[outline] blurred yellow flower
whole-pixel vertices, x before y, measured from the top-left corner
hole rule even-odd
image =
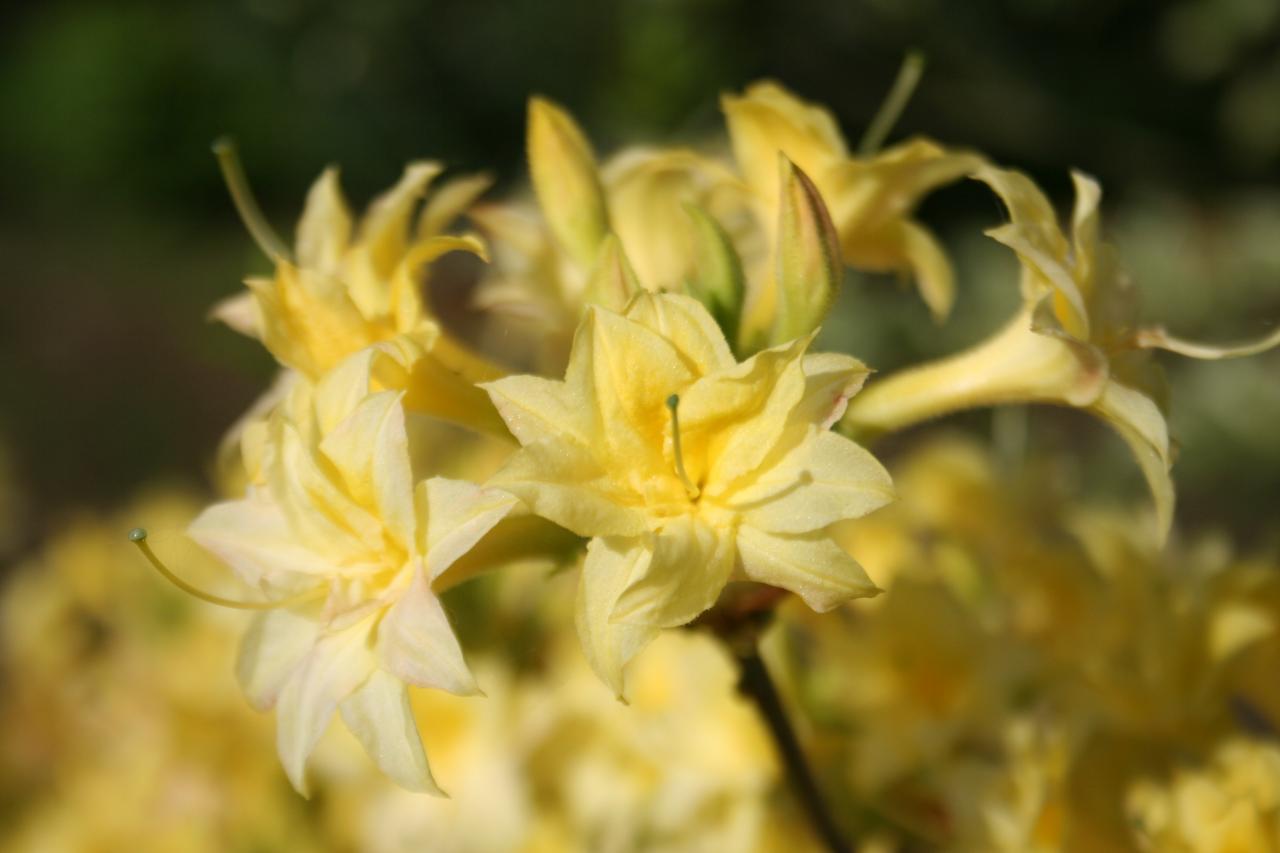
[[[917,281],[924,299],[936,318],[946,318],[954,298],[953,274],[944,250],[926,228],[909,217],[926,193],[971,173],[982,164],[982,158],[971,153],[951,151],[925,139],[914,139],[867,158],[852,157],[832,113],[822,107],[802,100],[775,81],[762,81],[749,86],[741,96],[727,95],[721,99],[735,156],[753,193],[768,212],[777,209],[779,195],[776,161],[780,151],[810,177],[829,208],[845,263],[863,271],[909,272]],[[763,220],[771,223],[773,217],[765,213]]]
[[[739,364],[732,356],[723,334],[702,305],[687,297],[640,293],[622,315],[594,306],[578,329],[564,382],[529,376],[508,377],[485,386],[521,447],[493,481],[523,499],[535,513],[591,539],[579,591],[578,628],[587,656],[600,676],[621,696],[623,666],[664,627],[683,625],[714,604],[725,584],[736,575],[795,591],[817,611],[877,591],[860,567],[827,535],[828,525],[867,513],[892,499],[891,483],[885,470],[861,447],[827,429],[865,377],[865,368],[850,356],[806,354],[807,337],[761,353]]]
[[[1025,402],[1049,403],[1083,408],[1114,427],[1137,458],[1155,500],[1158,529],[1163,540],[1172,524],[1174,490],[1169,471],[1171,465],[1170,440],[1162,406],[1162,375],[1145,350],[1160,347],[1198,358],[1222,358],[1252,354],[1280,344],[1280,330],[1262,340],[1231,347],[1201,346],[1170,337],[1163,330],[1138,327],[1136,294],[1109,246],[1101,241],[1098,209],[1101,193],[1095,180],[1073,172],[1076,196],[1070,239],[1059,226],[1051,204],[1030,179],[1017,172],[984,165],[975,175],[1003,198],[1012,220],[987,234],[1012,249],[1020,260],[1022,307],[1015,316],[989,339],[960,354],[903,371],[873,385],[850,406],[844,424],[858,432],[880,433],[963,408]]]
[[[1229,853],[1272,850],[1280,843],[1280,749],[1270,742],[1235,739],[1222,743],[1205,766],[1176,768],[1170,780],[1146,779],[1134,785],[1127,799],[1127,811],[1135,824],[1141,849],[1166,853]]]

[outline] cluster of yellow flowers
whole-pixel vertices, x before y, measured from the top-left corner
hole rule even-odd
[[[1033,181],[982,156],[921,139],[853,154],[829,112],[768,81],[723,99],[731,158],[685,149],[628,149],[599,165],[585,134],[563,109],[538,97],[529,102],[528,151],[533,200],[489,201],[483,176],[438,181],[442,166],[420,161],[356,219],[331,168],[311,187],[292,249],[265,222],[229,145],[217,147],[236,205],[275,271],[215,308],[216,317],[263,344],[281,365],[280,378],[230,432],[220,454],[221,500],[189,523],[189,541],[150,546],[144,530],[132,537],[164,575],[211,602],[254,611],[233,667],[252,707],[275,710],[275,749],[295,790],[324,792],[312,810],[285,803],[261,768],[262,728],[209,683],[227,624],[202,617],[167,641],[139,638],[121,649],[165,645],[145,686],[180,708],[140,736],[187,725],[197,758],[157,749],[182,767],[131,765],[125,774],[163,814],[238,812],[258,846],[342,838],[365,849],[560,850],[806,848],[836,834],[804,819],[824,810],[867,851],[925,844],[960,850],[1265,849],[1280,842],[1280,571],[1216,545],[1165,548],[1173,517],[1170,441],[1155,348],[1207,359],[1253,354],[1280,344],[1280,333],[1234,347],[1200,345],[1139,324],[1133,288],[1101,234],[1098,183],[1075,173],[1076,207],[1066,228]],[[815,338],[848,269],[910,276],[936,321],[945,322],[958,293],[945,249],[912,213],[929,191],[968,177],[991,187],[1009,215],[987,234],[1014,252],[1021,269],[1021,307],[991,338],[959,354],[878,378],[852,354],[814,351]],[[961,408],[1043,402],[1087,410],[1113,427],[1131,448],[1155,498],[1155,525],[1133,512],[1086,510],[1063,500],[1030,461],[1020,473],[999,472],[984,449],[954,438],[932,443],[886,469],[862,444]],[[7,597],[15,614],[14,683],[33,690],[97,652],[23,620],[76,618],[88,632],[132,632],[138,601],[114,599],[77,611],[83,577],[62,587],[21,577]],[[446,328],[433,304],[432,264],[456,251],[484,262],[473,302],[488,324],[477,335]],[[773,711],[736,694],[737,672],[770,618],[761,649],[811,759],[806,778]],[[114,769],[68,763],[72,793],[119,782]],[[137,702],[126,660],[85,669]],[[103,720],[68,720],[76,734],[23,748],[69,749]],[[23,807],[34,839],[53,801]],[[129,813],[111,812],[101,824],[137,832]],[[783,776],[822,790],[791,800]],[[35,635],[60,638],[27,654],[20,643]],[[394,789],[351,757],[361,748]],[[237,779],[206,792],[206,776]],[[35,702],[74,712],[74,700]]]

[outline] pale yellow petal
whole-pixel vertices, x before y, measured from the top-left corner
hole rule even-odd
[[[889,474],[871,454],[849,439],[828,431],[820,431],[789,453],[745,487],[732,495],[729,506],[742,515],[743,523],[773,533],[809,533],[842,520],[860,517],[892,501],[895,494]]]
[[[752,85],[743,96],[723,96],[721,102],[735,156],[748,182],[760,197],[769,200],[777,198],[777,158],[780,151],[811,175],[820,175],[848,156],[847,148],[834,119],[827,110],[803,101],[775,82],[765,81]]]
[[[647,626],[613,622],[612,618],[620,595],[638,571],[642,571],[651,554],[639,538],[596,538],[589,543],[578,590],[575,617],[576,627],[584,653],[594,672],[622,699],[624,692],[624,668],[631,659],[657,636],[659,629]]]
[[[1167,426],[1163,413],[1151,398],[1132,388],[1115,381],[1109,381],[1099,399],[1090,409],[1110,423],[1127,443],[1139,463],[1153,496],[1157,519],[1157,532],[1161,544],[1166,540],[1172,524],[1175,499],[1174,487],[1170,474],[1171,461]]]
[[[251,292],[245,291],[218,301],[209,311],[209,319],[221,322],[233,330],[247,337],[262,339],[261,327],[262,323],[259,314],[257,302]]]
[[[320,623],[285,610],[278,609],[255,614],[241,642],[236,664],[237,679],[249,702],[256,710],[265,711],[275,706],[280,692],[320,638]]]
[[[737,544],[743,570],[749,579],[795,592],[815,611],[825,612],[850,599],[876,595],[879,591],[859,564],[832,540],[825,531],[802,534],[773,534],[745,525],[739,529]]]
[[[298,225],[296,241],[296,253],[299,266],[316,270],[329,275],[339,275],[343,257],[349,244],[352,228],[352,217],[340,186],[338,172],[335,167],[328,167],[316,181],[309,191],[303,213]]]
[[[319,463],[292,424],[278,423],[271,434],[275,449],[268,472],[268,486],[273,497],[283,510],[295,535],[313,550],[330,555],[334,562],[359,562],[365,555],[383,548],[383,526],[381,521],[368,510],[356,503]]]
[[[442,166],[437,162],[423,161],[408,164],[396,185],[373,201],[361,222],[359,235],[360,245],[368,254],[368,260],[378,277],[385,281],[389,278],[405,254],[409,244],[410,232],[409,221],[414,209],[430,184],[442,171]]]
[[[792,421],[815,425],[821,429],[827,429],[843,417],[849,401],[862,387],[871,372],[864,363],[854,357],[840,353],[807,353],[803,358],[802,367],[805,378],[805,388],[803,396],[792,417]]]
[[[594,265],[583,292],[583,303],[599,305],[614,311],[621,311],[642,288],[641,284],[617,236],[611,233],[602,240]]]
[[[627,308],[626,317],[670,341],[685,358],[696,375],[703,375],[732,367],[736,364],[724,333],[706,308],[694,298],[676,294],[655,294],[645,293],[637,296]]]
[[[478,692],[478,688],[466,662],[456,636],[445,612],[434,592],[424,570],[415,567],[409,586],[391,607],[378,625],[376,643],[377,659],[382,667],[400,679],[415,686],[436,688],[458,695],[471,695]]]
[[[735,557],[733,537],[722,533],[706,523],[685,515],[669,522],[652,538],[650,559],[638,565],[616,603],[611,621],[659,627],[674,627],[688,623],[715,604],[733,569]]]
[[[516,453],[491,480],[492,485],[512,493],[526,503],[534,513],[550,520],[582,536],[636,536],[648,530],[648,524],[638,497],[602,468],[594,455],[584,447],[571,442],[553,442],[539,441],[526,446]]]
[[[386,391],[370,395],[321,442],[320,450],[342,476],[348,493],[382,520],[383,525],[401,547],[408,549],[414,541],[415,522],[412,477],[408,441],[400,392]]]
[[[405,685],[393,676],[383,671],[375,671],[364,684],[342,702],[340,707],[344,721],[382,772],[402,788],[415,792],[443,796],[431,773]]]
[[[340,702],[356,690],[374,670],[374,659],[368,644],[371,620],[367,619],[341,632],[321,637],[280,692],[277,703],[277,747],[281,762],[295,790],[306,797],[308,790],[305,769],[308,758],[329,724]]]
[[[246,499],[216,503],[206,508],[190,525],[187,532],[191,539],[229,566],[244,583],[257,587],[281,574],[322,574],[332,569],[334,563],[299,540],[279,506],[260,490],[253,490]]]
[[[585,447],[589,445],[589,435],[593,427],[593,419],[586,400],[572,393],[563,381],[529,375],[516,375],[486,383],[481,386],[488,394],[510,431],[521,444],[527,445],[541,440],[552,439],[575,442]]]
[[[517,498],[496,488],[486,488],[464,481],[433,477],[417,484],[418,533],[423,539],[420,549],[425,559],[428,577],[433,581],[471,548],[517,505]]]
[[[787,436],[786,428],[793,411],[803,398],[806,386],[802,358],[809,339],[801,339],[757,354],[734,368],[704,377],[690,387],[680,399],[681,426],[691,447],[701,440],[706,443],[709,468],[705,476],[691,469],[690,475],[696,482],[704,480],[713,485],[708,494],[718,494],[744,476],[756,470]]]
[[[418,231],[419,238],[436,236],[452,226],[456,220],[470,208],[494,183],[493,175],[481,173],[456,177],[446,181],[432,192],[425,204],[419,218]]]

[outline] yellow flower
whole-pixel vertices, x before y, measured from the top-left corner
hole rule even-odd
[[[890,479],[878,462],[859,446],[827,429],[865,378],[866,369],[850,356],[805,353],[808,337],[771,349],[738,364],[708,311],[689,297],[640,293],[622,315],[593,306],[577,330],[564,382],[531,376],[513,376],[484,385],[522,448],[495,477],[495,483],[519,496],[535,513],[591,539],[579,591],[577,623],[586,653],[597,673],[621,695],[623,666],[664,627],[683,625],[714,604],[725,583],[737,575],[797,592],[813,609],[827,610],[844,600],[877,592],[862,570],[827,534],[828,525],[872,511],[892,499]]]
[[[1280,841],[1280,750],[1271,743],[1234,739],[1221,744],[1205,767],[1179,769],[1168,782],[1144,780],[1131,788],[1126,808],[1136,827],[1142,850],[1196,853],[1228,853],[1274,849]]]
[[[210,506],[190,527],[190,536],[229,565],[249,585],[260,589],[281,606],[262,613],[246,635],[237,672],[250,701],[261,709],[277,707],[279,756],[295,788],[306,793],[305,762],[336,710],[385,773],[405,788],[438,793],[410,713],[405,684],[433,687],[464,695],[477,689],[435,591],[445,571],[513,508],[514,498],[495,490],[437,477],[414,484],[401,392],[373,391],[364,353],[358,353],[314,386],[300,382],[271,418],[262,466],[266,484],[252,488],[245,499]]]
[[[944,251],[930,232],[909,216],[927,192],[973,172],[983,161],[976,155],[948,150],[928,140],[914,139],[867,158],[853,157],[830,111],[802,100],[774,81],[764,81],[749,86],[743,95],[721,98],[735,155],[749,185],[766,210],[775,210],[778,202],[777,158],[780,151],[811,179],[830,210],[845,263],[863,271],[908,272],[916,278],[924,299],[937,319],[947,316],[954,298],[953,275]]]
[[[389,344],[417,392],[404,402],[408,408],[492,433],[504,433],[487,400],[471,383],[499,377],[505,372],[477,356],[439,327],[423,298],[419,273],[446,252],[465,251],[487,260],[486,246],[473,235],[455,236],[443,233],[489,184],[484,177],[470,176],[449,181],[419,209],[419,200],[443,168],[435,162],[411,162],[397,184],[373,202],[360,222],[354,221],[342,193],[336,168],[327,168],[311,187],[297,231],[296,245],[292,255],[265,223],[253,200],[233,151],[225,146],[218,151],[234,197],[249,229],[275,265],[274,276],[246,279],[248,290],[215,306],[213,316],[261,342],[283,366],[315,382],[353,353],[375,344]],[[224,467],[245,428],[261,420],[285,394],[292,377],[288,372],[229,433],[221,451]]]
[[[1146,349],[1163,348],[1196,358],[1225,358],[1256,353],[1280,343],[1280,330],[1263,340],[1230,347],[1200,345],[1174,338],[1158,328],[1139,328],[1135,294],[1109,246],[1100,240],[1098,206],[1101,194],[1096,181],[1080,173],[1072,173],[1077,195],[1069,238],[1059,226],[1050,202],[1025,175],[984,165],[974,176],[991,186],[1007,205],[1012,221],[987,233],[1016,252],[1021,264],[1022,307],[1009,322],[985,342],[955,356],[904,371],[873,385],[849,408],[844,425],[866,433],[884,432],[963,408],[1025,402],[1049,403],[1083,408],[1113,426],[1135,454],[1154,496],[1161,539],[1166,536],[1172,521],[1174,497],[1168,429],[1160,403],[1163,379]]]

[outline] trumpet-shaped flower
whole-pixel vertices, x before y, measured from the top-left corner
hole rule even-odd
[[[721,99],[735,156],[756,198],[768,211],[776,208],[779,193],[775,170],[779,151],[810,177],[829,208],[845,263],[860,270],[910,273],[917,281],[923,297],[935,317],[945,318],[954,299],[953,275],[944,250],[926,228],[911,218],[911,213],[928,192],[973,172],[983,161],[972,153],[951,151],[925,139],[914,139],[870,157],[852,157],[833,115],[823,107],[804,101],[774,81],[761,81],[747,88],[744,94],[727,96]]]
[[[433,478],[414,483],[401,392],[373,390],[364,354],[357,354],[316,384],[300,383],[271,417],[262,466],[266,483],[252,488],[245,499],[212,505],[190,526],[190,536],[233,569],[242,580],[269,595],[267,604],[245,637],[238,666],[240,681],[252,704],[261,709],[277,708],[279,756],[293,785],[304,794],[306,758],[337,711],[383,771],[404,788],[437,793],[410,710],[405,685],[433,687],[462,695],[477,689],[436,593],[446,570],[507,514],[516,501],[509,495],[461,481]]]
[[[564,382],[531,376],[509,377],[484,385],[521,447],[493,481],[518,496],[537,514],[591,539],[579,588],[577,623],[584,650],[597,673],[621,695],[624,665],[662,629],[688,623],[714,604],[727,581],[740,577],[792,590],[818,611],[877,591],[858,564],[828,536],[828,525],[875,510],[893,497],[889,477],[879,463],[858,445],[828,430],[862,382],[867,370],[851,356],[806,353],[808,337],[759,353],[744,362],[736,362],[720,329],[703,306],[688,297],[640,292],[622,314],[596,306],[588,310],[576,334]]]
[[[1162,539],[1171,525],[1174,499],[1168,429],[1160,401],[1163,394],[1161,373],[1146,350],[1159,347],[1192,357],[1213,359],[1249,355],[1280,344],[1280,329],[1263,340],[1227,347],[1201,345],[1169,336],[1163,329],[1139,327],[1134,289],[1118,265],[1112,248],[1101,241],[1098,209],[1101,193],[1095,180],[1075,172],[1076,201],[1069,238],[1059,226],[1050,202],[1024,174],[985,166],[975,174],[1004,200],[1012,220],[987,234],[1015,251],[1021,264],[1022,306],[1012,319],[988,340],[955,356],[913,368],[873,385],[849,409],[844,424],[865,432],[884,432],[958,409],[1007,403],[1036,402],[1073,406],[1090,412],[1114,427],[1135,454],[1153,494]]]

